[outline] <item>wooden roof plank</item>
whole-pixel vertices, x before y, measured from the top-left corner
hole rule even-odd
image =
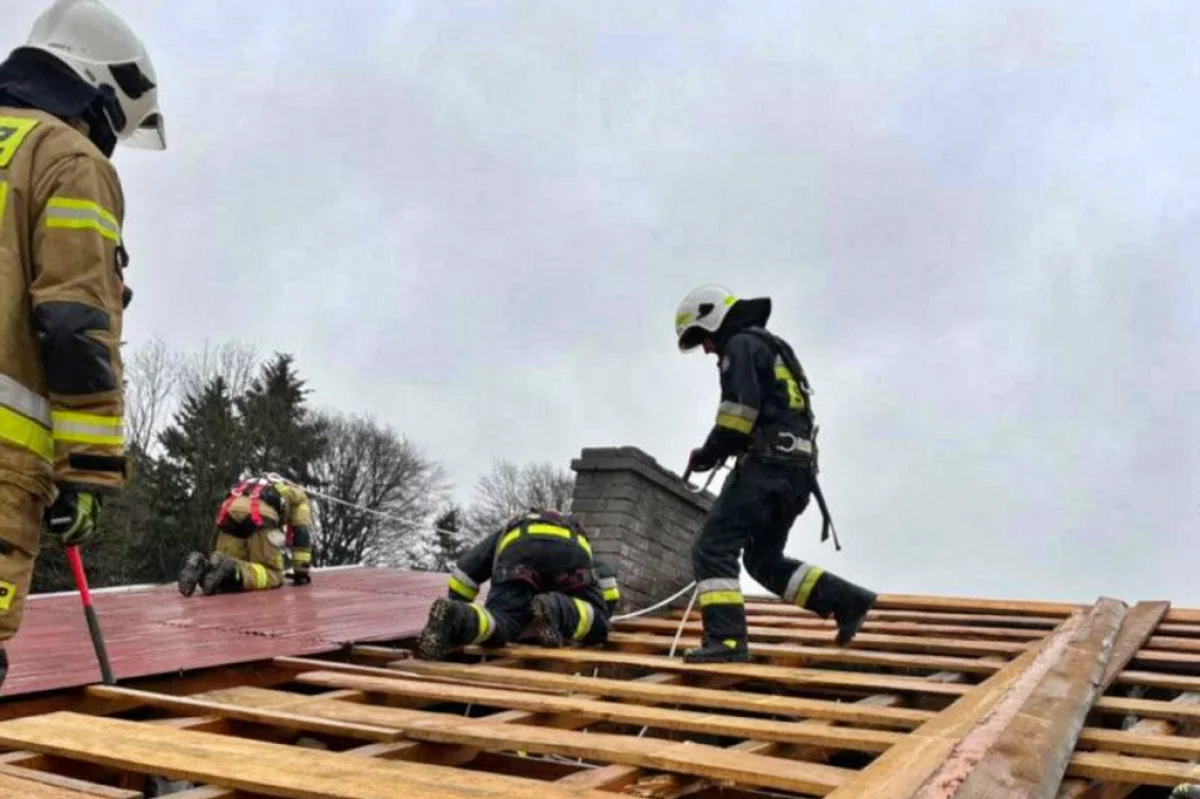
[[[367,677],[326,672],[313,672],[298,674],[297,683],[332,688],[344,688],[392,696],[411,697],[528,711],[536,713],[570,713],[598,722],[612,722],[703,734],[766,740],[784,743],[805,744],[868,752],[881,752],[903,739],[902,733],[841,727],[832,727],[818,731],[800,727],[797,723],[731,716],[713,712],[702,712],[554,696],[524,694],[504,690],[466,687],[404,679],[398,675],[390,678]]]
[[[101,793],[91,790],[82,790],[90,784],[48,774],[39,776],[35,774],[33,778],[17,776],[7,772],[0,772],[0,796],[16,799],[94,799],[119,796],[125,799],[142,799],[143,793],[130,791]],[[92,785],[91,789],[105,787]]]
[[[775,666],[758,664],[727,664],[711,665],[686,663],[680,658],[670,658],[597,649],[549,649],[539,647],[510,645],[498,651],[503,655],[525,661],[542,661],[594,665],[623,665],[693,675],[727,676],[797,687],[818,686],[861,689],[876,692],[892,691],[958,697],[969,692],[973,686],[928,682],[921,678]]]
[[[823,795],[836,788],[853,772],[840,768],[727,751],[719,746],[599,733],[588,733],[526,725],[507,725],[477,720],[465,724],[463,718],[443,714],[319,699],[265,689],[224,689],[213,694],[223,704],[242,704],[253,707],[275,702],[295,713],[338,721],[394,727],[413,739],[436,743],[476,747],[489,751],[517,751],[594,759],[721,780],[729,780],[745,785]]]
[[[400,792],[408,799],[593,799],[607,799],[603,793],[567,790],[539,781],[397,761],[386,761],[245,739],[64,712],[0,722],[0,744],[91,763],[120,770],[159,775],[289,799],[394,799]]]
[[[918,726],[933,717],[934,713],[918,709],[870,706],[827,700],[685,686],[647,684],[639,682],[478,665],[473,666],[413,660],[395,664],[392,673],[411,673],[429,678],[477,676],[480,685],[491,683],[585,693],[651,704],[676,704],[714,709],[764,713],[838,721],[852,724],[890,726],[910,728]]]

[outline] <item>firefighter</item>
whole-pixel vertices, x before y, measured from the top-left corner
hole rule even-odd
[[[561,647],[568,642],[594,646],[606,642],[610,627],[609,620],[621,597],[614,569],[594,559],[583,525],[569,515],[552,510],[531,509],[530,513],[514,518],[461,557],[450,574],[447,599],[435,600],[417,646],[417,658],[440,661],[452,649],[471,644],[497,648],[517,638],[527,627],[540,646]],[[485,604],[474,603],[482,583],[490,579],[492,584]]]
[[[120,493],[128,473],[123,434],[123,369],[119,350],[124,310],[132,296],[123,280],[128,257],[123,245],[124,201],[121,183],[110,160],[117,142],[153,149],[165,149],[154,70],[139,38],[117,15],[95,0],[58,0],[37,18],[29,38],[0,64],[0,387],[0,684],[8,668],[3,644],[18,632],[43,527],[52,541],[70,547],[92,539],[103,498]]]
[[[786,557],[783,552],[791,526],[815,494],[826,520],[825,535],[830,523],[817,480],[816,430],[807,379],[790,345],[764,328],[772,311],[770,298],[737,299],[724,288],[706,285],[687,294],[676,311],[675,328],[679,350],[687,352],[701,346],[707,354],[717,354],[721,393],[715,424],[703,445],[689,454],[688,472],[707,472],[735,454],[739,459],[693,543],[693,563],[705,634],[700,648],[685,653],[685,661],[696,663],[733,662],[749,660],[744,602],[739,581],[739,554],[751,576],[768,590],[797,605],[836,619],[838,645],[849,644],[877,596],[816,566]]]
[[[183,596],[191,596],[199,584],[204,595],[245,590],[269,590],[281,587],[284,580],[284,547],[291,550],[293,565],[291,578],[296,586],[310,584],[312,514],[309,500],[305,491],[276,473],[244,480],[231,490],[217,512],[215,521],[218,532],[215,549],[208,558],[198,552],[189,553],[178,576],[178,587]]]

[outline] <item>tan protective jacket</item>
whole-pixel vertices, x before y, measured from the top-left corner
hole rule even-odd
[[[83,134],[54,117],[38,111],[0,106],[0,480],[17,484],[52,501],[56,497],[55,483],[104,493],[118,490],[124,485],[123,373],[119,347],[121,335],[124,250],[120,248],[124,201],[118,177],[110,162]]]

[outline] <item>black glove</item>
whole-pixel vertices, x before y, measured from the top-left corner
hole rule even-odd
[[[311,575],[306,571],[293,571],[289,576],[295,586],[303,586],[311,583]]]
[[[85,544],[95,536],[101,505],[101,501],[99,496],[90,492],[64,489],[59,494],[54,504],[47,509],[44,515],[44,521],[48,534],[57,537],[63,546],[73,546]]]
[[[687,467],[687,471],[697,473],[702,473],[712,470],[717,464],[719,460],[704,452],[703,449],[693,449],[690,453]]]

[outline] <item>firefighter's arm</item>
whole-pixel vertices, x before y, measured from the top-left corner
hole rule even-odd
[[[710,468],[730,456],[741,452],[749,445],[749,438],[759,414],[764,388],[760,383],[759,370],[756,362],[764,346],[750,335],[736,335],[729,341],[720,363],[721,399],[718,408],[715,423],[704,444],[693,457],[702,465],[709,464]]]
[[[307,494],[300,489],[292,488],[293,499],[289,506],[289,522],[291,529],[291,549],[294,575],[302,575],[301,581],[307,582],[308,573],[312,562],[312,515],[310,503]]]
[[[449,598],[465,601],[473,601],[479,593],[480,585],[491,577],[495,551],[503,530],[498,530],[482,540],[460,557],[452,569],[448,582]]]
[[[108,163],[89,156],[73,155],[50,167],[34,190],[33,207],[37,217],[32,238],[33,272],[29,299],[51,406],[56,480],[65,492],[115,493],[123,487],[126,473],[123,427],[123,382],[120,349],[123,281],[117,262],[124,208],[119,181]]]

